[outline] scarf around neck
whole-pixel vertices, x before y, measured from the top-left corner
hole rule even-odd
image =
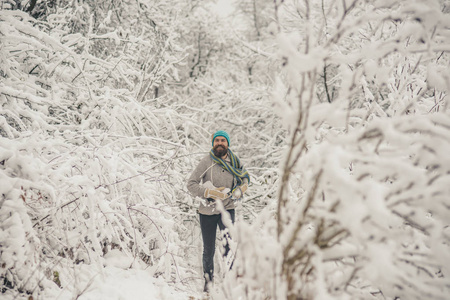
[[[248,173],[242,166],[238,157],[229,149],[228,150],[228,155],[230,158],[230,162],[228,162],[214,155],[213,150],[210,151],[210,155],[213,161],[222,166],[222,168],[226,170],[232,174],[235,177],[236,181],[236,185],[232,188],[232,192],[233,191],[243,183],[243,179],[246,178],[248,179],[248,183],[250,183],[250,177]]]

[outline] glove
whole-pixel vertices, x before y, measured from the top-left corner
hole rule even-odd
[[[225,188],[223,187],[218,187],[220,188],[210,189],[206,188],[204,193],[204,197],[207,198],[211,198],[215,200],[224,200],[229,197],[228,196],[227,194],[222,192],[222,190]]]
[[[248,188],[248,184],[246,183],[244,183],[244,184],[240,186],[240,188],[242,192],[242,194],[245,193]]]
[[[238,199],[242,198],[242,197],[244,193],[248,188],[248,185],[249,184],[245,183],[244,184],[236,188],[233,193],[232,198],[234,199]]]

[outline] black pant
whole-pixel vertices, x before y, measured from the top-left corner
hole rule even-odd
[[[223,223],[221,214],[215,215],[206,215],[200,214],[200,224],[202,233],[203,243],[203,270],[204,276],[206,281],[212,281],[214,273],[214,261],[215,245],[217,226],[218,225],[222,233],[226,228],[226,227]],[[229,237],[229,234],[224,234],[225,246],[224,257],[227,256],[230,249],[228,241]],[[235,210],[226,210],[230,214],[230,218],[233,224],[235,219]]]

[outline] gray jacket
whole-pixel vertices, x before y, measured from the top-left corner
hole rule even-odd
[[[214,162],[208,153],[200,162],[191,175],[187,184],[187,188],[192,195],[203,199],[205,200],[200,202],[199,213],[201,214],[208,215],[221,214],[215,207],[216,206],[214,202],[209,202],[204,198],[205,188],[201,185],[209,180],[215,187],[223,187],[231,189],[234,186],[235,180],[234,176],[229,172],[223,169],[221,165]],[[224,209],[229,210],[235,208],[235,202],[229,198],[223,201]],[[245,177],[242,182],[247,183],[249,182]]]

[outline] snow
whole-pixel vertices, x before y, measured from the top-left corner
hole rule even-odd
[[[133,300],[148,299],[175,300],[200,299],[201,295],[200,291],[181,290],[170,285],[162,278],[155,278],[148,270],[134,269],[125,269],[113,266],[106,266],[99,273],[94,267],[85,265],[75,269],[77,272],[77,279],[73,282],[61,282],[63,289],[48,289],[42,296],[46,299],[68,300],[78,296],[79,300]],[[21,297],[14,298],[14,295],[3,295],[1,299],[22,299]],[[29,298],[25,297],[23,299]]]
[[[211,7],[213,7],[213,11],[219,15],[221,17],[227,17],[232,13],[234,9],[234,5],[235,5],[232,0],[219,0]]]
[[[143,270],[124,270],[120,268],[110,267],[106,267],[103,272],[104,276],[98,275],[91,280],[92,284],[82,296],[77,299],[91,300],[100,300],[102,299],[108,300],[118,299],[116,300],[149,299],[188,299],[190,295],[186,292],[178,291],[171,287],[162,279],[154,278],[150,273]]]
[[[201,156],[209,151],[211,131],[226,129],[232,136],[232,147],[251,172],[252,182],[236,212],[236,226],[229,225],[235,261],[230,271],[220,254],[221,241],[217,239],[216,282],[210,296],[214,299],[285,299],[288,295],[311,299],[445,299],[449,292],[450,251],[449,212],[450,176],[449,55],[441,50],[449,49],[448,10],[442,10],[439,1],[382,0],[371,3],[349,0],[250,2],[226,1],[154,1],[119,1],[113,6],[92,2],[56,4],[37,17],[10,5],[0,12],[0,273],[4,299],[41,299],[202,299],[202,244],[197,211],[198,203],[186,190],[186,181]]]

